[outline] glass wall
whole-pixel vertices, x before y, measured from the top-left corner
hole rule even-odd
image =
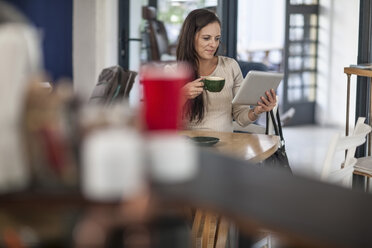
[[[304,13],[294,13],[289,15],[288,44],[288,86],[287,91],[288,93],[287,97],[288,102],[305,101],[313,102],[315,99],[317,59],[317,46],[318,14],[305,13],[305,10]],[[304,1],[308,3],[312,1]]]
[[[285,21],[285,0],[240,0],[238,3],[238,21],[237,44],[237,60],[247,61],[262,62],[264,63],[273,69],[279,70],[282,63],[282,53],[284,45]]]
[[[215,10],[218,0],[158,0],[158,4],[157,6],[158,10],[157,15],[159,20],[163,21],[167,30],[168,38],[170,43],[173,44],[177,42],[178,36],[183,22],[189,12],[195,9],[199,8],[203,8],[207,7]]]
[[[305,4],[307,5],[318,4],[318,0],[291,0],[290,3],[291,4],[295,4],[293,5],[298,4]]]
[[[315,123],[315,107],[317,83],[317,63],[318,31],[319,27],[318,22],[319,5],[317,0],[286,0],[286,24],[284,58],[284,73],[285,73],[283,85],[283,106],[284,110],[292,108],[296,110],[296,114],[291,121],[292,125],[303,124]]]

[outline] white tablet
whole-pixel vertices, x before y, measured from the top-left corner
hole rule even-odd
[[[232,101],[232,104],[241,105],[257,105],[257,103],[260,99],[261,96],[266,96],[265,92],[271,89],[276,90],[279,84],[283,78],[283,73],[270,72],[256,71],[249,71],[242,83],[237,93]]]

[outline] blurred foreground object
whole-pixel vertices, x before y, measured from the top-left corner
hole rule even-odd
[[[181,128],[181,123],[183,99],[182,98],[181,89],[185,84],[191,80],[191,72],[186,64],[182,63],[168,63],[168,64],[157,62],[142,65],[140,73],[140,81],[143,85],[144,102],[142,108],[142,115],[146,131],[157,131],[161,130],[170,131]]]
[[[173,184],[181,183],[190,180],[196,176],[198,172],[197,148],[190,139],[176,135],[162,133],[158,134],[149,135],[146,141],[149,158],[149,173],[153,182]]]
[[[139,134],[133,130],[125,129],[112,128],[110,129],[100,130],[93,132],[85,139],[82,152],[82,163],[83,167],[82,180],[82,188],[84,195],[90,199],[107,201],[112,201],[123,198],[125,199],[130,198],[139,194],[143,191],[144,186],[143,157],[141,147],[142,143]]]
[[[21,144],[20,125],[23,102],[27,84],[34,78],[40,74],[41,66],[41,50],[38,36],[36,31],[17,10],[7,3],[0,1],[0,100],[0,157],[1,161],[0,168],[0,192],[5,192],[19,190],[23,189],[28,183],[29,177],[25,162],[24,150]]]
[[[40,83],[31,84],[25,100],[24,121],[23,120],[25,144],[27,152],[28,163],[30,170],[32,182],[31,186],[38,188],[46,188],[50,190],[58,188],[76,188],[78,184],[77,151],[78,141],[77,112],[78,106],[74,97],[71,83],[59,82],[52,92],[47,88],[43,87]]]

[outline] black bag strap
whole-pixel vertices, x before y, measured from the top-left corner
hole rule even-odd
[[[283,135],[281,123],[280,119],[279,108],[278,108],[276,112],[276,119],[273,112],[273,110],[271,110],[268,112],[266,112],[266,134],[268,134],[269,119],[273,120],[272,121],[273,127],[274,127],[275,135],[277,135],[280,137],[281,143],[281,147],[285,148],[285,143]],[[271,118],[270,118],[269,117],[269,113],[270,115]]]
[[[277,119],[278,128],[280,136],[282,142],[284,143],[284,141],[282,129],[280,117],[279,112],[279,108],[278,111],[276,113],[276,121]]]

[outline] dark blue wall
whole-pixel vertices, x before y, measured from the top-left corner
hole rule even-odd
[[[41,30],[43,37],[43,52],[45,68],[54,81],[59,78],[64,77],[72,78],[72,22],[73,0],[5,0],[8,2],[13,4],[21,10],[29,19],[29,20]]]

